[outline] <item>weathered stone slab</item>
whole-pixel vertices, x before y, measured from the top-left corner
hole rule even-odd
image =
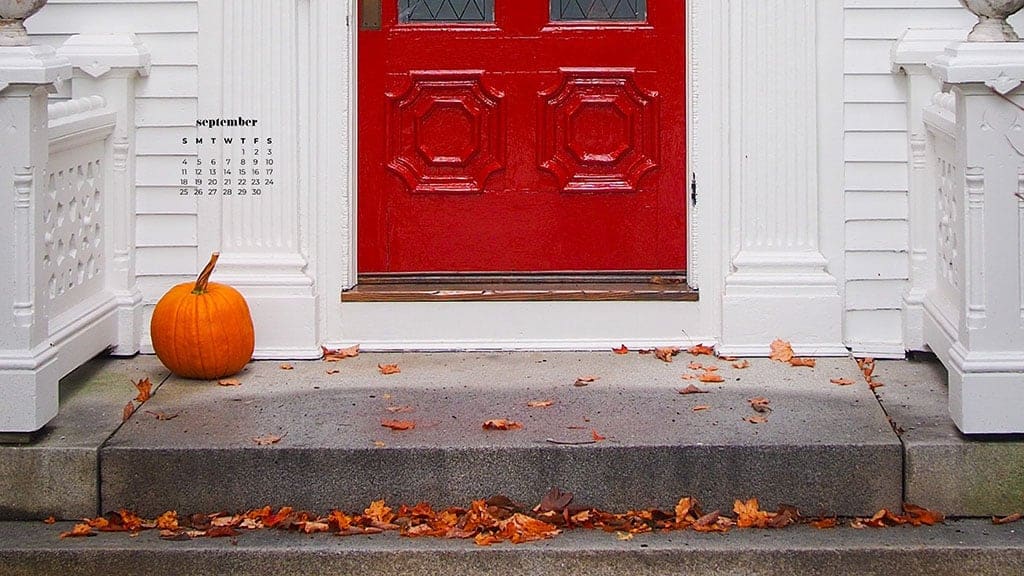
[[[102,509],[128,507],[149,515],[172,509],[183,512],[288,505],[322,511],[335,507],[359,511],[372,499],[385,498],[394,503],[427,500],[438,506],[467,504],[471,500],[499,493],[532,504],[553,485],[577,493],[577,503],[618,510],[650,506],[671,507],[683,495],[695,496],[709,508],[731,509],[733,499],[758,496],[765,507],[792,504],[809,513],[864,514],[900,504],[902,463],[899,442],[866,385],[838,387],[829,378],[858,375],[851,359],[821,360],[814,370],[758,359],[742,371],[714,358],[682,355],[669,365],[649,355],[618,356],[611,354],[440,354],[364,355],[337,363],[293,362],[294,370],[281,370],[279,362],[253,362],[240,377],[237,388],[170,378],[146,408],[179,415],[170,421],[137,414],[110,439],[102,453]],[[726,382],[700,384],[709,394],[679,395],[690,360],[719,365]],[[770,398],[772,410],[764,424],[749,424],[743,418],[755,415],[747,400],[757,395]],[[485,419],[506,418],[524,423],[522,431],[483,431]],[[383,419],[414,420],[417,428],[399,433],[380,426]],[[381,376],[376,365],[399,362],[401,374]],[[253,437],[283,436],[277,444],[257,447]],[[529,400],[555,400],[551,408],[528,408]],[[585,387],[573,386],[583,375],[600,377]],[[606,438],[599,443],[575,445],[553,443],[593,442],[593,433]],[[413,412],[389,412],[407,406]]]
[[[965,436],[958,431],[948,413],[948,394],[945,371],[939,362],[927,359],[912,361],[878,361],[875,373],[885,386],[877,390],[884,407],[900,429],[905,449],[905,494],[908,501],[953,515],[968,516],[1004,515],[1024,510],[1024,439],[1019,436]]]
[[[154,357],[141,356],[136,358],[119,360],[101,359],[93,360],[66,377],[60,382],[60,411],[57,417],[27,444],[0,445],[0,520],[21,519],[41,519],[52,515],[58,518],[78,518],[96,514],[99,507],[98,462],[99,448],[121,424],[123,406],[138,393],[130,381],[150,376],[155,388],[168,374]]]

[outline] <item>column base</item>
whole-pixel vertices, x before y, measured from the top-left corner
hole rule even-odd
[[[0,353],[0,416],[0,433],[35,433],[57,415],[59,403],[59,394],[58,385],[61,374],[57,353],[50,348],[40,353],[29,356],[20,356],[15,353]]]

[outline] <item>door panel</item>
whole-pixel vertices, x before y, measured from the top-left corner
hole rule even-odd
[[[679,270],[685,269],[685,206],[684,13],[682,1],[649,6],[641,0],[383,0],[381,29],[360,31],[359,108],[359,272],[521,272]]]

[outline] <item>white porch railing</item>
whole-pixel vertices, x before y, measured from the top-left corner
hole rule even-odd
[[[84,35],[71,38],[59,52],[39,46],[0,47],[0,123],[5,130],[0,141],[0,241],[11,248],[0,253],[0,267],[8,278],[0,287],[0,302],[9,307],[12,321],[0,323],[0,433],[36,431],[57,413],[59,379],[96,354],[108,349],[123,355],[138,352],[142,302],[134,280],[134,78],[148,69],[149,53],[130,35]],[[70,75],[72,100],[48,104],[47,92]]]

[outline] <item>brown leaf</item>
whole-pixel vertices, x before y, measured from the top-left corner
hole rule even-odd
[[[95,536],[97,535],[89,524],[85,523],[80,523],[73,526],[72,530],[60,533],[59,538],[76,537],[84,537]]]
[[[600,379],[600,377],[596,376],[584,376],[576,379],[574,383],[574,387],[583,387]]]
[[[494,419],[488,420],[482,426],[484,430],[499,430],[504,431],[517,430],[524,427],[521,423],[505,419]]]
[[[914,526],[926,525],[930,526],[944,522],[945,517],[942,513],[909,503],[904,503],[903,507],[905,520]]]
[[[749,360],[744,359],[739,361],[732,363],[732,367],[736,369],[744,369],[749,368],[750,364]]]
[[[696,374],[689,373],[687,374],[682,375],[682,379],[685,380],[694,380],[698,379],[698,375]]]
[[[137,381],[133,381],[133,384],[139,392],[135,398],[135,402],[143,403],[150,399],[152,394],[152,383],[148,377]]]
[[[323,360],[326,362],[334,362],[349,358],[359,356],[359,345],[357,344],[347,348],[331,349],[321,346],[323,354]]]
[[[386,443],[380,440],[375,440],[373,443],[374,447],[379,448],[384,448],[386,447]]]
[[[380,425],[395,431],[401,431],[410,430],[415,428],[415,422],[411,421],[397,420],[382,420]]]
[[[402,372],[397,364],[378,364],[378,368],[379,372],[383,375],[390,375]]]
[[[766,398],[762,397],[756,397],[748,399],[748,401],[754,411],[761,413],[766,413],[771,411],[770,404],[770,400]]]
[[[329,369],[325,371],[327,375],[332,375],[339,374],[340,372],[340,370],[336,369]]]
[[[810,367],[812,368],[816,366],[816,360],[812,358],[800,358],[794,357],[789,360],[790,365],[794,367]]]
[[[553,406],[556,402],[553,400],[534,400],[528,402],[527,406],[531,408],[547,408]]]
[[[251,439],[259,446],[265,446],[275,444],[281,441],[285,435],[266,435],[268,436],[254,437]]]
[[[679,391],[679,393],[684,395],[697,394],[703,394],[708,392],[701,389],[696,386],[691,384],[685,388]]]
[[[212,527],[206,531],[206,536],[210,538],[231,537],[237,536],[239,533],[233,528],[229,526],[222,527]]]
[[[853,380],[846,378],[832,378],[830,381],[831,383],[842,386],[848,386],[854,384]]]
[[[811,526],[818,529],[828,529],[835,528],[838,524],[838,519],[835,517],[826,517],[810,522]]]
[[[51,525],[57,522],[55,517],[51,515],[42,521],[46,524]]]
[[[616,532],[616,536],[618,540],[622,541],[626,541],[634,539],[634,534],[629,532]]]
[[[677,347],[661,347],[655,349],[654,353],[657,358],[665,362],[670,363],[672,362],[672,358],[680,353],[680,349]]]
[[[235,378],[226,378],[218,380],[218,385],[221,386],[228,387],[241,386],[242,382]]]
[[[734,500],[734,512],[737,516],[736,523],[741,528],[766,528],[772,515],[759,509],[759,503],[756,498],[752,498],[745,502],[738,500]]]
[[[331,529],[327,522],[315,521],[307,521],[302,524],[301,529],[303,533],[308,534],[322,532],[327,532]]]
[[[688,364],[688,368],[692,370],[703,370],[704,366],[696,361],[692,361]]]
[[[168,421],[178,417],[180,413],[168,413],[161,411],[151,411],[147,410],[145,413],[153,416],[159,421]]]
[[[624,345],[620,345],[620,347],[612,349],[613,353],[617,354],[618,355],[625,355],[629,353],[629,349]]]
[[[415,411],[415,408],[412,406],[389,406],[385,408],[388,413],[411,413]]]
[[[701,374],[698,378],[699,382],[710,383],[720,383],[725,381],[724,377],[717,373],[708,371]]]
[[[788,362],[793,358],[794,353],[790,343],[780,339],[776,339],[771,344],[771,350],[770,359],[775,361]]]
[[[1020,513],[1016,513],[1003,517],[992,517],[992,524],[999,525],[1011,523],[1019,521],[1024,518],[1024,514]]]
[[[599,434],[596,430],[592,430],[592,437],[595,443],[596,442],[600,442],[607,439],[607,438]]]
[[[135,410],[135,407],[132,401],[129,401],[124,407],[122,413],[122,422],[127,421],[131,417]]]
[[[282,370],[293,370],[294,366],[292,364],[288,363],[283,363],[278,366]]]
[[[711,406],[707,405],[697,405],[699,406],[694,406],[691,410],[694,412],[698,412],[705,411],[711,409]]]
[[[749,416],[743,419],[747,422],[753,424],[764,424],[768,421],[766,417],[757,415]]]
[[[877,381],[872,380],[869,384],[869,389],[873,391],[874,390],[876,389],[884,386],[884,383]]]
[[[535,512],[552,512],[561,513],[567,508],[574,497],[573,493],[569,492],[565,492],[556,487],[552,487],[545,495],[540,502],[533,510]]]
[[[705,355],[714,356],[714,351],[713,347],[702,345],[704,344],[698,344],[687,349],[688,353],[695,356]]]

